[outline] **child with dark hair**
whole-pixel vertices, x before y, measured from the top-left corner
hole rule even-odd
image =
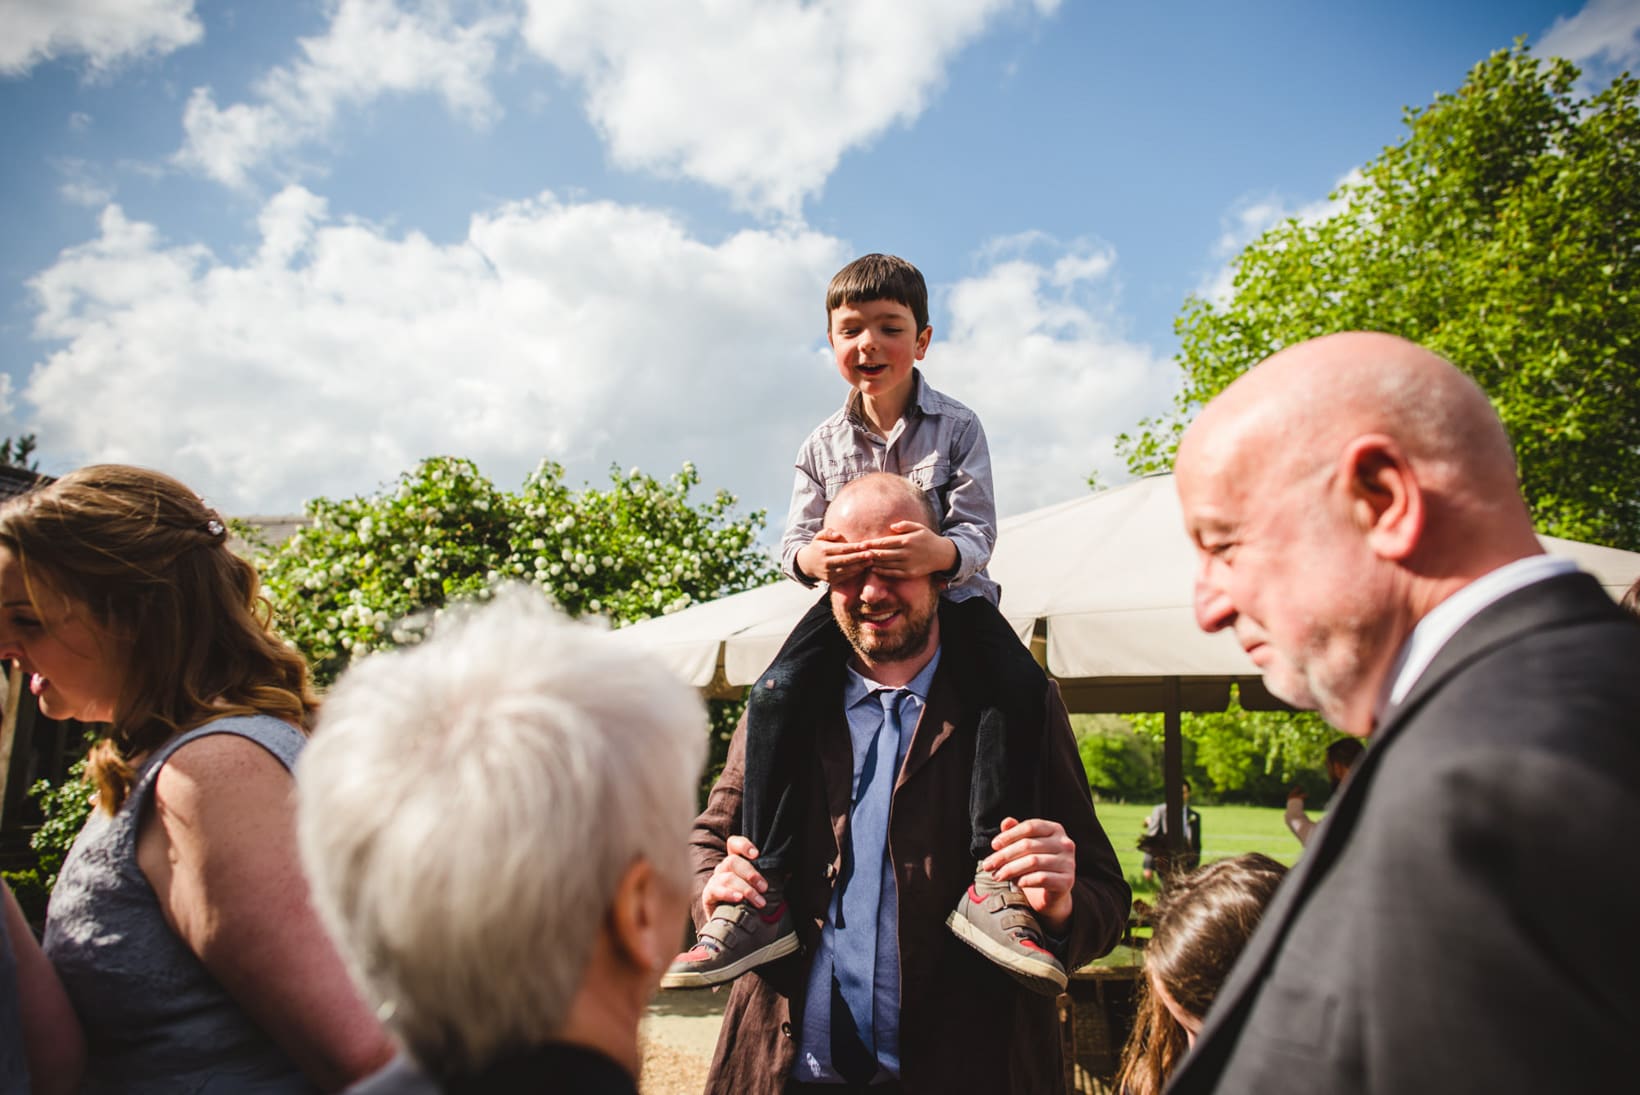
[[[1158,899],[1153,918],[1153,935],[1145,951],[1145,977],[1140,981],[1134,1025],[1125,1046],[1114,1089],[1122,1095],[1158,1095],[1200,1030],[1219,989],[1247,943],[1288,868],[1263,854],[1251,853],[1216,862],[1175,879]]]

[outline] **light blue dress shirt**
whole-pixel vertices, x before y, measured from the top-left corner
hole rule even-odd
[[[884,1073],[899,1076],[898,1024],[900,1007],[900,978],[898,944],[897,891],[885,833],[880,834],[882,883],[877,936],[874,1017],[877,1056]],[[830,1000],[834,962],[835,922],[840,891],[835,890],[809,974],[807,998],[793,1078],[803,1082],[843,1082],[831,1063]],[[883,687],[849,668],[843,696],[853,752],[851,797],[857,791],[866,754],[883,720],[882,706],[876,695]],[[940,659],[939,651],[906,687],[899,709],[902,728],[895,766],[896,774],[901,770],[913,734],[926,705],[929,689]]]

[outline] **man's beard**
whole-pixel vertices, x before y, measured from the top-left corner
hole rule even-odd
[[[915,605],[905,601],[900,603],[901,625],[890,633],[868,631],[854,614],[859,608],[839,607],[834,614],[849,643],[862,657],[878,663],[891,663],[914,657],[926,648],[937,614],[937,595],[926,605]]]

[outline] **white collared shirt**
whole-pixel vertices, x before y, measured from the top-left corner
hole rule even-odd
[[[1575,562],[1567,558],[1538,554],[1519,559],[1493,570],[1460,589],[1436,606],[1418,622],[1398,653],[1374,709],[1374,727],[1378,726],[1386,710],[1404,700],[1438,653],[1461,628],[1484,609],[1511,593],[1535,583],[1577,571]]]

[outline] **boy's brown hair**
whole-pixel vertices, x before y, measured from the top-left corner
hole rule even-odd
[[[882,300],[894,301],[910,309],[919,333],[928,326],[927,288],[924,278],[913,264],[896,256],[872,253],[853,260],[834,275],[828,287],[826,302],[828,325],[832,311],[845,304],[856,304]]]

